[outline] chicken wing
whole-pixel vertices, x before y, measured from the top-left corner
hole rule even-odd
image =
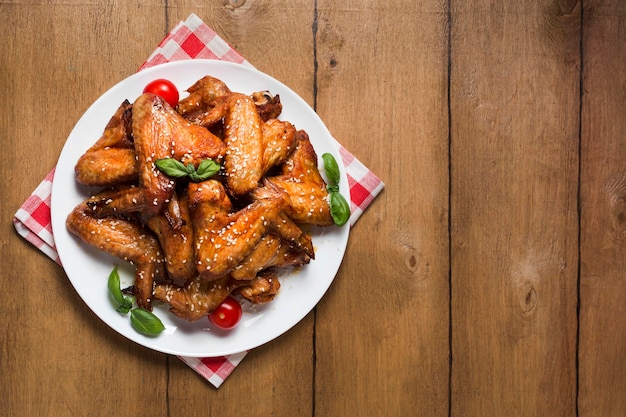
[[[272,168],[284,162],[294,150],[297,143],[296,138],[296,128],[289,122],[281,121],[277,119],[271,119],[263,124],[263,137],[262,141],[263,145],[262,173],[264,174]]]
[[[206,126],[217,123],[218,119],[212,119],[213,123],[206,122],[204,123],[200,122],[205,118],[207,113],[215,106],[217,100],[222,97],[229,95],[231,91],[227,85],[222,81],[216,78],[209,76],[205,76],[199,80],[186,90],[190,95],[180,100],[176,109],[182,116],[194,123]],[[282,112],[282,106],[279,95],[272,95],[267,91],[259,91],[253,93],[251,96],[263,121],[275,118]]]
[[[284,191],[289,197],[285,212],[297,223],[321,226],[329,226],[334,223],[331,215],[326,184],[317,167],[317,156],[306,132],[299,130],[296,135],[297,139],[296,149],[282,165],[281,175],[265,178],[263,187],[255,189],[251,194],[254,199],[266,198],[277,193],[277,189]]]
[[[295,128],[291,123],[272,119],[265,121],[261,118],[253,99],[249,96],[239,93],[232,93],[216,100],[215,106],[198,123],[205,126],[213,125],[219,121],[223,120],[223,139],[226,146],[226,152],[224,160],[224,169],[229,192],[236,196],[242,196],[256,188],[264,174],[275,165],[285,160],[292,150],[295,139]]]
[[[148,220],[147,225],[154,233],[157,237],[160,243],[164,253],[166,264],[166,269],[169,277],[174,283],[184,284],[196,276],[194,241],[193,236],[193,228],[188,208],[188,204],[186,194],[178,198],[173,198],[170,203],[174,201],[178,212],[176,216],[177,220],[173,222],[168,210]]]
[[[180,100],[176,108],[179,113],[185,117],[202,113],[210,109],[217,98],[230,94],[230,90],[224,82],[216,78],[207,75],[195,82],[192,86],[187,89],[188,96]]]
[[[256,188],[263,174],[263,134],[262,121],[251,98],[243,94],[233,93],[224,98],[214,109],[214,113],[218,114],[224,119],[224,140],[227,150],[224,160],[224,169],[226,173],[229,191],[234,195],[241,196]]]
[[[195,164],[204,159],[221,159],[225,149],[221,141],[206,129],[189,123],[160,97],[152,94],[143,94],[135,100],[133,107],[133,116],[132,125],[135,151],[139,173],[139,183],[144,191],[145,208],[142,213],[142,219],[146,221],[161,212],[165,204],[171,197],[174,190],[175,181],[156,168],[155,162],[162,158],[173,158],[181,160],[184,164],[191,163]]]
[[[280,283],[275,277],[273,272],[261,274],[253,279],[245,281],[233,280],[227,275],[217,280],[208,282],[200,277],[196,277],[184,286],[180,286],[171,284],[157,283],[154,290],[154,298],[168,304],[171,313],[183,319],[190,321],[195,321],[205,317],[223,302],[228,295],[237,293],[255,304],[265,303],[274,299],[280,287]]]
[[[199,274],[207,280],[214,280],[228,273],[245,259],[259,243],[264,236],[272,231],[295,248],[314,259],[314,253],[311,238],[300,229],[282,212],[283,204],[282,199],[260,199],[238,211],[231,213],[232,205],[222,184],[214,179],[199,184],[191,183],[189,187],[189,204],[196,242],[197,266]]]
[[[282,110],[282,104],[280,100],[280,96],[278,94],[273,96],[267,91],[257,91],[259,92],[254,92],[251,96],[257,108],[257,110],[262,120],[267,121],[271,119],[275,119],[281,114]]]
[[[189,321],[194,321],[204,317],[221,303],[231,292],[233,288],[228,285],[229,277],[225,276],[218,280],[209,282],[198,276],[183,286],[157,283],[154,289],[154,298],[158,300],[166,302],[169,306],[171,312],[175,315]]]
[[[236,288],[233,292],[239,294],[249,301],[254,304],[261,304],[269,302],[273,300],[277,294],[281,286],[279,281],[275,275],[275,271],[267,270],[261,273],[255,278],[247,282],[246,284]]]
[[[95,144],[88,149],[79,159],[75,167],[76,180],[82,184],[92,186],[106,186],[137,179],[131,127],[132,106],[126,99],[118,108],[109,121],[102,135]]]
[[[124,100],[120,105],[105,127],[104,131],[101,137],[97,140],[95,144],[90,147],[88,151],[110,148],[133,148],[132,133],[132,105],[128,100]]]
[[[290,244],[282,240],[280,237],[270,233],[264,236],[246,258],[230,272],[231,278],[239,280],[249,280],[255,278],[257,274],[269,268],[278,267],[282,268],[290,266],[293,267],[301,266],[309,263],[311,258],[304,252],[292,248]]]
[[[164,259],[159,242],[151,233],[147,233],[143,227],[129,220],[113,217],[96,218],[91,215],[92,209],[86,202],[81,202],[70,214],[66,220],[66,226],[70,232],[88,244],[130,263],[136,265],[134,289],[137,303],[141,308],[152,309],[152,298],[153,284],[156,278],[163,276],[163,265]]]
[[[97,218],[101,218],[109,216],[118,216],[141,212],[144,206],[143,191],[137,186],[132,185],[128,186],[118,186],[110,189],[106,189],[87,199],[85,203],[89,209],[89,216]]]

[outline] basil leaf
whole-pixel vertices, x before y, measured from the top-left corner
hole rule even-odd
[[[158,169],[164,173],[169,176],[178,178],[186,176],[189,174],[187,167],[179,161],[175,159],[171,158],[163,158],[155,161],[155,165]],[[193,165],[192,168],[193,171]]]
[[[322,158],[324,163],[324,167],[327,177],[329,181],[332,185],[338,184],[340,180],[340,173],[338,165],[336,160],[331,153],[323,153]]]
[[[349,205],[343,195],[338,192],[330,192],[330,210],[334,223],[338,226],[343,226],[349,219],[351,214]]]
[[[196,182],[204,181],[218,172],[220,168],[220,165],[210,159],[202,160],[196,169],[193,164],[189,163],[186,166],[181,162],[172,158],[163,158],[157,160],[155,163],[156,167],[167,175],[173,177],[179,178],[187,176],[193,181]]]
[[[201,180],[205,180],[214,175],[220,170],[220,165],[210,159],[205,159],[200,162],[196,171],[197,175]]]
[[[123,314],[127,314],[132,307],[132,300],[129,298],[124,296],[121,290],[120,284],[120,280],[117,268],[117,264],[110,274],[108,280],[107,284],[109,292],[114,303],[117,311]]]
[[[132,309],[130,312],[130,320],[132,327],[138,332],[150,336],[155,336],[161,333],[165,328],[165,327],[159,318],[153,313],[145,309],[137,307]]]

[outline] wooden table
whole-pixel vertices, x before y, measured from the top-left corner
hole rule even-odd
[[[605,1],[404,0],[392,2],[315,0],[259,1],[34,1],[0,1],[0,89],[4,103],[0,112],[3,235],[1,248],[3,301],[0,305],[0,416],[429,416],[626,416],[626,42],[626,3]],[[56,162],[67,135],[84,110],[107,88],[136,71],[174,24],[194,12],[259,69],[285,82],[316,108],[336,138],[385,181],[386,188],[352,230],[344,263],[330,290],[313,312],[285,335],[251,352],[219,390],[214,388],[176,358],[142,348],[109,329],[81,301],[60,268],[15,233],[10,218]]]

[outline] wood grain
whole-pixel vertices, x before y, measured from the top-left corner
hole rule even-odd
[[[626,217],[626,152],[623,145],[626,134],[626,120],[623,115],[626,102],[623,92],[626,75],[624,71],[625,50],[614,46],[623,42],[625,25],[624,16],[626,9],[622,3],[589,2],[584,10],[585,26],[583,30],[584,76],[582,85],[584,92],[582,105],[581,226],[580,339],[580,416],[611,415],[626,415],[626,373],[624,366],[626,351],[626,331],[624,324],[626,305],[623,300],[626,289],[625,263],[626,231],[624,224]]]
[[[367,416],[443,416],[448,412],[448,240],[447,236],[448,184],[448,138],[446,90],[447,68],[446,2],[432,2],[425,4],[409,1],[393,3],[363,2],[344,8],[335,6],[335,2],[320,1],[317,28],[318,81],[317,110],[339,140],[384,179],[386,188],[370,210],[352,230],[347,256],[330,292],[317,308],[316,328],[316,414],[326,416],[354,415],[354,409]]]
[[[153,397],[151,393],[165,390],[167,383],[165,376],[166,357],[132,344],[103,325],[78,297],[60,268],[16,235],[10,220],[15,211],[54,165],[69,131],[87,107],[113,84],[135,71],[153,47],[154,42],[162,37],[161,27],[153,28],[147,23],[162,12],[141,2],[125,2],[116,6],[69,1],[37,4],[19,1],[0,5],[1,14],[11,23],[0,28],[3,44],[0,56],[0,77],[5,109],[0,116],[2,143],[2,200],[3,236],[2,252],[4,301],[1,305],[0,392],[0,414],[18,416],[111,415],[121,407],[132,415],[163,415],[166,411],[166,397]],[[135,15],[140,8],[145,20],[138,20],[129,25],[120,18]],[[136,33],[143,33],[143,41],[136,41]]]
[[[576,410],[577,248],[577,213],[579,73],[580,61],[578,50],[580,12],[573,5],[566,10],[549,1],[507,3],[487,1],[453,2],[451,29],[451,129],[452,309],[452,415],[475,416],[523,416],[532,415],[571,416]]]

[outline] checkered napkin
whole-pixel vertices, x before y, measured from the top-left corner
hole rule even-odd
[[[186,21],[179,23],[165,38],[149,58],[139,69],[140,70],[166,62],[189,59],[218,59],[246,65],[252,65],[207,26],[197,15],[191,14]],[[60,260],[56,251],[51,225],[50,205],[52,184],[54,173],[54,168],[44,179],[14,215],[13,223],[18,233],[60,265]],[[354,224],[363,212],[384,187],[384,183],[339,143],[341,157],[347,172],[351,199],[351,211],[350,226]],[[247,351],[231,355],[209,358],[178,357],[216,387],[220,386],[245,356]]]

